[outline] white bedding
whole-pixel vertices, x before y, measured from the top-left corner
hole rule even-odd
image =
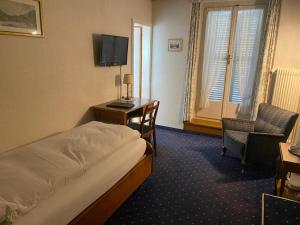
[[[52,196],[44,201],[23,217],[16,221],[15,225],[66,225],[81,212],[102,195],[127,173],[138,162],[145,152],[145,142],[141,139],[124,146],[121,150],[116,152],[102,163],[92,168],[83,176],[74,180],[68,185],[60,189]]]
[[[145,142],[139,138],[139,133],[134,131],[127,127],[116,125],[110,125],[98,122],[92,122],[85,125],[35,143],[8,152],[0,156],[0,221],[16,222],[17,225],[66,224],[113,185],[133,167],[144,153],[146,146]],[[54,218],[60,221],[53,223]]]

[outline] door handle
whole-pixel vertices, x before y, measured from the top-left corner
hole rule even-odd
[[[227,65],[229,65],[232,58],[232,57],[229,53],[226,57]]]

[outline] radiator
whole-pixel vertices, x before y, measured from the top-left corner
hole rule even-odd
[[[285,109],[296,112],[300,112],[300,70],[290,69],[285,69],[279,68],[271,73],[268,90],[268,103],[279,107]],[[295,128],[292,132],[288,141],[293,143],[296,141],[296,137],[300,135],[300,130],[297,122]]]

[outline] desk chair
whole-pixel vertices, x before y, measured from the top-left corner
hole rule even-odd
[[[156,155],[157,146],[156,143],[156,134],[155,123],[158,110],[159,106],[159,101],[154,101],[153,104],[147,105],[144,110],[141,114],[131,115],[134,117],[128,117],[129,121],[128,126],[134,129],[139,131],[141,135],[141,137],[148,141],[150,141],[152,136],[152,139],[153,137],[155,157]],[[140,123],[135,122],[131,122],[132,119],[138,117],[142,118]]]

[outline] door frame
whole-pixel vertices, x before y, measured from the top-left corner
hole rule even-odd
[[[134,74],[134,34],[135,28],[139,28],[140,30],[140,56],[139,75],[139,98],[142,98],[143,88],[143,38],[143,28],[145,27],[149,27],[150,31],[150,46],[149,65],[149,95],[151,99],[152,93],[152,55],[153,35],[153,27],[152,25],[142,24],[134,21],[133,17],[131,20],[131,53],[132,51],[131,58],[131,74],[135,75]],[[131,91],[131,96],[135,95],[134,94],[134,89],[132,86]]]

